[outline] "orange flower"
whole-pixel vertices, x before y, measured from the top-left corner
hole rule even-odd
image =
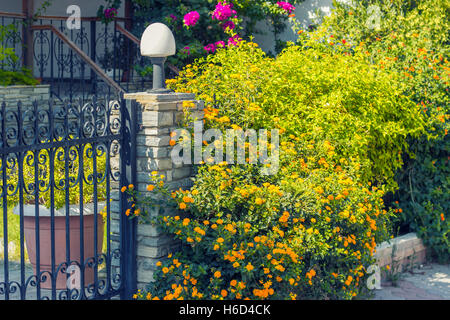
[[[443,213],[441,213],[440,217],[442,222],[443,221],[445,220],[445,217]]]
[[[221,276],[221,272],[220,271],[216,271],[214,274],[215,279],[216,278],[220,278]]]
[[[250,271],[249,272],[253,270],[254,269],[253,265],[249,262],[245,268],[248,270],[246,271]]]
[[[224,297],[225,298],[228,294],[226,290],[224,288],[221,292],[222,297]]]
[[[169,142],[170,147],[171,146],[174,146],[176,143],[176,141],[171,139]]]
[[[121,191],[122,193],[126,191],[127,189],[126,185],[125,187],[124,185],[121,189]]]
[[[179,208],[183,210],[186,209],[187,205],[186,207],[186,204],[183,202],[179,204]]]
[[[132,185],[131,183],[128,187],[129,189],[133,189],[134,187],[133,183]]]
[[[147,187],[147,191],[151,191],[150,192],[154,190],[155,186],[153,185],[148,185]]]
[[[190,219],[186,218],[185,218],[182,223],[184,225],[182,226],[186,226],[190,223]]]

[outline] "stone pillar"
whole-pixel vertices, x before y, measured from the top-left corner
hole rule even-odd
[[[183,119],[183,101],[195,102],[196,108],[190,108],[192,116],[198,120],[203,119],[203,102],[195,100],[195,95],[183,93],[159,94],[144,93],[127,94],[123,97],[128,100],[135,100],[139,103],[138,114],[140,129],[137,135],[137,189],[145,195],[147,185],[151,182],[150,175],[152,171],[157,171],[159,175],[164,175],[166,186],[173,190],[181,188],[189,188],[192,184],[192,165],[178,165],[173,164],[170,155],[171,150],[170,141],[170,133],[174,130],[182,127],[179,121]],[[139,224],[137,228],[137,274],[138,288],[144,288],[146,284],[153,281],[153,273],[156,268],[156,263],[170,253],[177,249],[178,243],[172,238],[159,232],[156,227],[146,224]]]

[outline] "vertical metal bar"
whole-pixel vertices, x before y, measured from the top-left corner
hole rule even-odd
[[[71,261],[70,248],[70,198],[69,187],[70,183],[69,174],[69,155],[70,147],[66,146],[64,147],[65,175],[65,209],[66,213],[65,220],[65,225],[66,247],[66,261],[68,267]],[[69,113],[70,103],[65,103],[64,106],[66,110],[64,116],[65,127],[64,140],[69,140],[69,132],[68,117]],[[69,295],[69,288],[68,290],[68,297]]]
[[[91,57],[92,61],[96,62],[96,20],[95,22],[94,20],[90,22],[90,33],[91,31],[90,37]],[[92,93],[95,94],[96,92],[96,74],[92,68],[91,69],[91,73],[90,77],[92,86]]]
[[[97,142],[92,143],[93,153],[93,179],[94,177],[93,185],[94,189],[93,190],[94,219],[94,299],[97,295],[98,281],[98,247],[97,240],[98,242],[98,180],[97,175],[98,177],[97,166]],[[94,123],[97,124],[98,117],[96,109],[98,105],[95,99],[93,104],[94,108]],[[97,137],[98,135],[97,129],[94,125],[94,131],[95,129],[94,136]]]
[[[107,275],[106,286],[106,292],[109,293],[111,289],[111,251],[110,240],[111,242],[110,235],[110,222],[111,224],[110,215],[110,203],[111,199],[110,188],[110,160],[111,162],[110,155],[110,150],[112,142],[113,141],[109,141],[108,144],[106,156],[106,165],[105,169],[106,179],[106,247],[107,245],[106,252],[106,271]],[[107,115],[107,122],[108,128],[107,132],[110,133],[110,113],[108,110]],[[108,102],[107,106],[111,105],[108,98]]]
[[[40,62],[39,70],[40,74],[40,78],[43,79],[44,77],[43,70],[44,72],[44,68],[43,51],[43,30],[40,30],[40,35],[39,33],[40,41],[40,52],[41,54],[39,64]],[[41,26],[43,24],[42,20],[41,18],[40,22]]]
[[[51,258],[52,290],[52,300],[56,300],[56,283],[58,275],[54,272],[56,272],[56,265],[55,232],[55,184],[54,177],[55,175],[54,160],[56,149],[50,147],[49,152],[49,170],[50,198],[50,217],[51,239]],[[53,137],[54,129],[54,122],[53,105],[53,101],[50,101],[49,106],[49,120],[50,142],[57,140]]]
[[[123,124],[122,133],[121,160],[121,177],[120,181],[122,186],[132,182],[137,188],[136,151],[136,139],[138,119],[137,118],[137,106],[135,101],[124,100],[121,93],[121,104],[122,116],[121,123]],[[120,268],[123,279],[123,285],[121,295],[121,299],[131,299],[132,295],[136,290],[136,281],[137,277],[136,270],[136,221],[135,219],[125,219],[123,214],[120,215],[121,231],[121,235],[120,239],[121,247],[121,257],[122,259]],[[128,206],[126,194],[120,193],[120,212],[125,212]]]
[[[35,148],[34,153],[34,182],[35,210],[35,231],[36,253],[36,271],[37,279],[36,284],[37,296],[37,300],[40,300],[40,241],[39,206],[39,165],[38,167],[40,150]],[[33,101],[34,126],[34,136],[35,134],[34,144],[38,145],[39,141],[38,136],[38,110],[37,101]]]
[[[79,197],[80,219],[80,273],[81,277],[80,282],[80,297],[82,300],[84,296],[85,274],[85,270],[84,259],[85,261],[84,252],[84,214],[83,210],[84,202],[83,188],[84,186],[83,182],[84,174],[84,149],[86,145],[82,144],[78,147],[79,159]],[[79,117],[78,136],[80,140],[82,137],[84,120],[83,113],[83,106],[80,102],[79,109]]]
[[[64,85],[64,60],[63,44],[62,40],[58,39],[59,59],[59,63],[58,63],[60,71],[59,72],[59,79],[58,92],[58,96],[62,97],[61,96],[61,89],[62,85]],[[63,28],[62,21],[60,23],[60,28],[61,32],[63,32]]]
[[[114,21],[113,36],[114,41],[114,45],[113,64],[113,77],[114,81],[121,83],[116,78],[116,70],[118,67],[117,58],[118,54],[115,54],[118,52],[117,43],[117,36],[116,21]]]
[[[20,231],[20,261],[21,295],[21,299],[25,300],[26,296],[25,277],[25,247],[24,243],[25,239],[24,234],[24,202],[23,191],[24,185],[23,166],[24,152],[19,152],[17,156],[18,160],[18,177],[19,199],[19,204],[20,216],[19,225]],[[22,145],[22,127],[23,121],[22,117],[21,102],[18,102],[18,145]]]
[[[72,102],[73,98],[73,92],[74,94],[73,87],[73,81],[74,77],[73,72],[74,65],[73,64],[73,50],[69,50],[70,54],[70,86],[69,84],[70,92],[70,102]],[[71,40],[73,41],[73,28],[70,32],[71,36]]]
[[[85,98],[85,63],[84,61],[80,59],[80,69],[81,67],[80,83],[82,92],[83,102]],[[81,21],[80,38],[81,43],[80,44],[80,48],[83,52],[83,21]]]
[[[54,36],[53,32],[50,32],[50,42],[51,40],[50,47],[50,87],[53,88],[54,84]],[[52,97],[54,93],[52,88],[50,91],[50,96]],[[50,122],[52,122],[51,120]]]
[[[3,216],[3,234],[4,256],[4,262],[5,300],[9,300],[9,280],[8,245],[8,234],[7,197],[7,165],[6,161],[7,155],[3,153],[2,158],[2,194]],[[6,106],[4,102],[2,105],[2,140],[3,144],[6,144],[6,126],[5,122],[6,112]]]

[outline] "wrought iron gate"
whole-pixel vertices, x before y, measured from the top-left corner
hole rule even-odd
[[[134,102],[124,100],[121,95],[113,98],[108,96],[56,104],[50,101],[44,105],[35,102],[31,105],[24,105],[20,102],[15,105],[1,104],[0,119],[0,300],[24,299],[110,299],[116,296],[126,300],[134,293],[136,282],[135,249],[135,222],[120,214],[128,208],[126,194],[120,192],[120,187],[136,181],[135,147],[136,129],[136,106]]]

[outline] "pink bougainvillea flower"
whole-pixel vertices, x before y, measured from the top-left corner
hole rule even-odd
[[[204,50],[208,52],[209,53],[214,53],[216,51],[216,47],[215,44],[208,44],[208,45],[204,47]]]
[[[234,36],[229,38],[228,41],[228,46],[237,46],[238,42],[242,40],[239,36],[240,35],[236,35]]]
[[[176,21],[178,18],[176,15],[172,14],[169,15],[169,17],[173,20],[171,21]]]
[[[228,28],[232,30],[236,27],[235,26],[234,22],[230,20],[231,21],[226,21],[222,26],[223,29],[226,30]]]
[[[218,2],[212,16],[213,21],[215,19],[221,21],[223,21],[229,19],[233,14],[234,16],[237,12],[236,11],[232,9],[233,5],[225,1],[223,2]]]
[[[196,11],[192,11],[188,13],[184,16],[184,24],[189,27],[191,26],[195,26],[198,21],[200,17],[200,14]]]
[[[190,47],[188,46],[186,46],[182,49],[182,53],[189,55],[191,54],[190,49]]]
[[[225,47],[225,42],[223,41],[218,41],[214,44],[216,48],[221,48]]]
[[[291,14],[295,9],[295,7],[291,4],[288,2],[277,2],[277,5],[284,10],[289,14]]]
[[[112,7],[110,8],[108,8],[104,10],[104,14],[105,18],[110,19],[115,18],[113,17],[117,16],[117,9],[116,9]]]

